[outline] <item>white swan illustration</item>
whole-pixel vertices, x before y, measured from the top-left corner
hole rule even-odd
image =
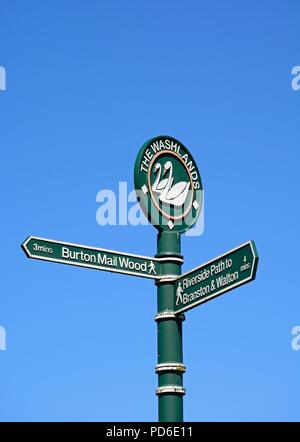
[[[167,184],[166,185],[160,194],[159,199],[161,202],[178,207],[181,207],[184,203],[187,197],[190,185],[189,182],[182,181],[177,183],[172,187],[173,181],[173,167],[171,162],[167,161],[164,166],[163,176],[170,170]]]
[[[152,186],[153,193],[154,192],[160,194],[164,189],[166,186],[168,182],[168,178],[166,178],[160,181],[162,168],[160,163],[156,163],[154,166],[154,173],[157,174],[156,180],[155,181]],[[172,177],[172,181],[173,183],[173,179]]]

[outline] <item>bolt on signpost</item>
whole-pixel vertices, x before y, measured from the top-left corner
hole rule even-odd
[[[146,142],[139,151],[134,168],[134,179],[137,196],[142,209],[150,222],[158,229],[157,244],[157,253],[155,258],[31,236],[24,241],[22,247],[28,257],[36,259],[154,279],[157,286],[157,298],[158,310],[155,318],[157,322],[158,362],[156,366],[158,377],[158,386],[156,390],[160,422],[183,422],[183,398],[185,391],[183,384],[183,374],[185,370],[182,351],[182,323],[185,318],[183,312],[255,279],[258,257],[254,242],[250,241],[181,276],[181,267],[183,260],[181,253],[181,235],[194,225],[202,210],[203,192],[200,174],[194,159],[189,151],[181,142],[170,136],[159,136]]]

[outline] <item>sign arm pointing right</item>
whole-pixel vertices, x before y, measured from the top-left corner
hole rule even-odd
[[[257,251],[254,241],[250,241],[241,245],[234,249],[180,276],[175,283],[175,305],[174,309],[176,313],[181,313],[186,311],[251,281],[255,279],[258,262],[259,257]]]

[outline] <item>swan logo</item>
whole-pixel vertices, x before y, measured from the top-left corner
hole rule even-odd
[[[178,207],[182,207],[186,200],[190,186],[190,182],[186,181],[182,181],[177,183],[173,185],[174,178],[173,175],[173,169],[172,162],[168,160],[165,164],[163,168],[163,173],[164,177],[169,170],[169,177],[160,180],[161,172],[161,165],[159,162],[155,164],[154,169],[154,174],[158,171],[156,180],[152,186],[152,192],[159,194],[159,201],[169,205],[172,205]]]
[[[135,187],[138,199],[145,214],[151,223],[160,230],[173,231],[182,233],[194,225],[201,211],[203,195],[202,184],[199,171],[192,156],[185,146],[179,141],[172,137],[160,136],[150,140],[143,145],[138,155],[135,166]]]

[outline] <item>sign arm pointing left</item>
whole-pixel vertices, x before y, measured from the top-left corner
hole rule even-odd
[[[138,255],[125,253],[66,242],[58,241],[39,237],[29,236],[21,246],[28,258],[50,261],[65,264],[118,273],[154,279],[160,278],[160,264],[159,259]]]

